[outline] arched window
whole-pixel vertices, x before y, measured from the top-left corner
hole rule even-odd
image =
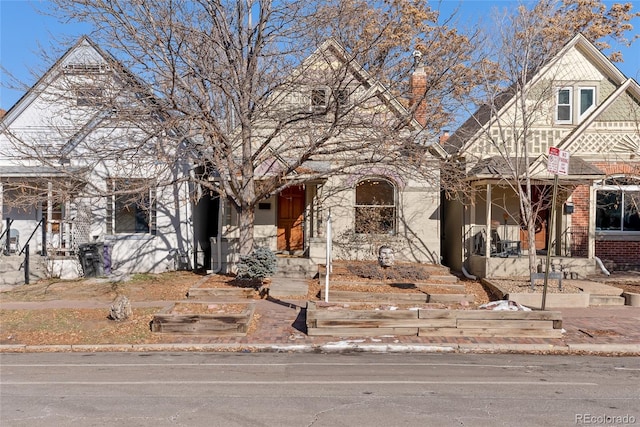
[[[596,196],[596,230],[601,231],[640,232],[640,179],[622,176],[610,178],[604,181],[597,187]]]
[[[395,231],[396,217],[396,195],[395,186],[389,181],[383,178],[367,178],[359,181],[356,186],[355,221],[355,232],[361,234],[393,234]]]

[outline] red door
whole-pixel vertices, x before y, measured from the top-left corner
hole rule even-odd
[[[305,203],[305,194],[302,186],[294,186],[284,190],[279,194],[278,201],[277,240],[277,249],[283,251],[297,251],[303,249],[303,222]]]

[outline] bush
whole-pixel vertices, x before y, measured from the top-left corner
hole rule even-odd
[[[243,278],[258,279],[262,279],[274,275],[276,271],[277,258],[271,250],[265,247],[258,247],[250,254],[245,256],[241,256],[238,265],[238,276]]]

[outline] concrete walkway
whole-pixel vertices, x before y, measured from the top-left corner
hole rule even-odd
[[[348,351],[401,352],[535,352],[561,354],[588,353],[606,355],[640,355],[640,307],[621,306],[553,309],[562,312],[564,333],[561,339],[522,338],[431,337],[404,336],[366,337],[311,337],[306,334],[306,301],[301,284],[292,279],[279,279],[280,284],[272,283],[269,299],[256,300],[256,314],[260,315],[257,329],[242,337],[226,337],[171,335],[170,342],[165,344],[66,346],[44,346],[0,345],[0,352],[25,351],[145,351],[157,350],[176,351],[182,350],[197,351],[274,351],[325,352]],[[31,310],[49,308],[100,308],[109,309],[110,304],[102,302],[57,300],[44,302],[9,302],[0,304],[0,309],[20,309]],[[164,306],[172,303],[165,301],[133,302],[132,307]],[[292,288],[301,296],[287,298],[273,296],[290,292]]]

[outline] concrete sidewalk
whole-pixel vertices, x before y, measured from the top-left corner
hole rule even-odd
[[[264,300],[255,300],[258,328],[243,337],[226,337],[170,335],[170,343],[130,345],[72,345],[42,346],[0,345],[0,352],[30,351],[249,351],[333,352],[340,351],[409,352],[505,352],[571,354],[589,353],[594,354],[640,356],[640,307],[622,306],[557,309],[562,313],[564,333],[561,339],[519,338],[427,337],[409,336],[361,337],[319,337],[306,335],[306,299],[275,299],[271,297]],[[109,308],[109,304],[89,301],[61,301],[43,302],[13,302],[0,304],[0,309],[91,308]],[[167,301],[132,303],[132,308],[169,305]]]

